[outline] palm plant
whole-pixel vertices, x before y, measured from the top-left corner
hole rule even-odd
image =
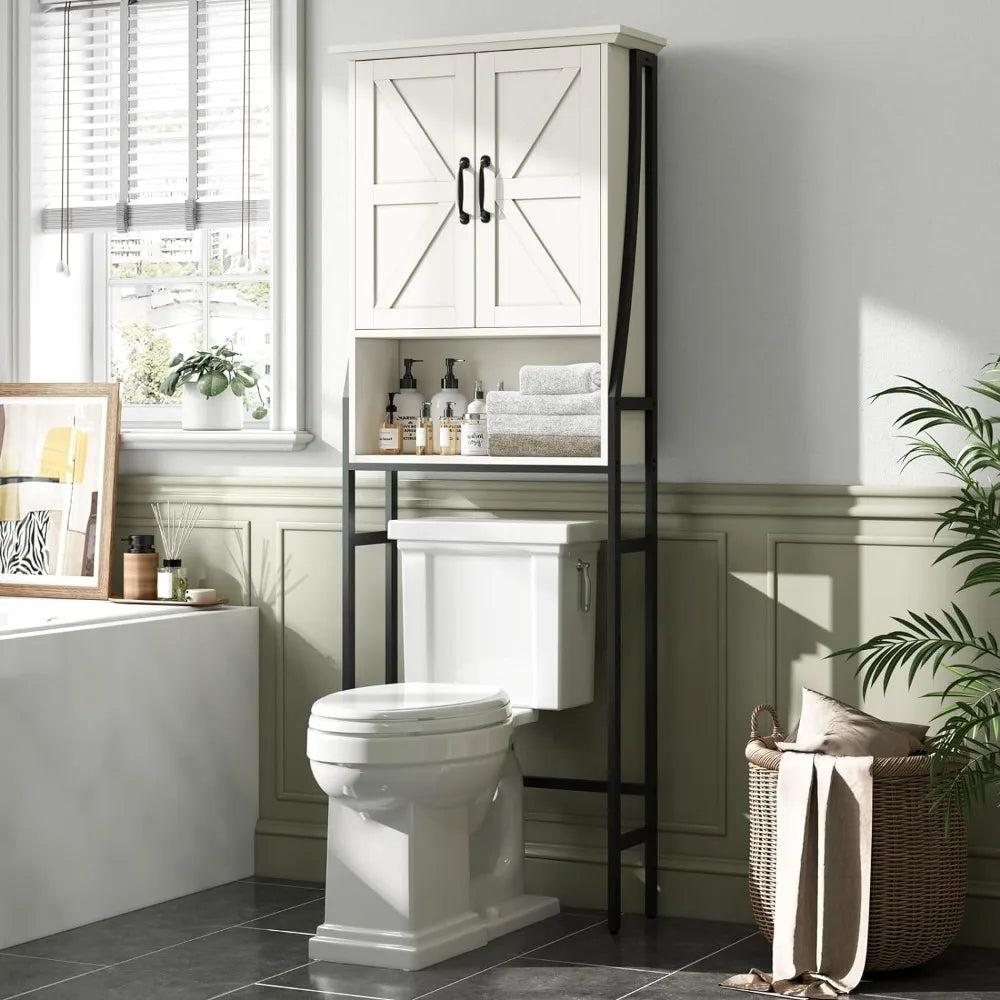
[[[899,627],[832,655],[855,658],[865,694],[880,681],[884,691],[893,677],[904,672],[909,687],[923,671],[948,678],[944,687],[926,696],[939,698],[943,706],[934,718],[942,720],[941,729],[926,742],[932,761],[932,800],[935,806],[969,813],[973,805],[984,801],[989,787],[1000,782],[1000,648],[993,632],[977,632],[957,603],[949,608],[934,614],[911,612],[893,619]],[[990,597],[1000,593],[1000,435],[997,431],[1000,416],[987,416],[974,406],[962,406],[943,393],[913,378],[904,378],[903,383],[876,394],[873,399],[902,395],[917,402],[894,422],[908,443],[902,464],[929,458],[942,464],[960,486],[952,506],[940,513],[936,535],[946,531],[956,538],[935,561],[951,560],[966,573],[959,592],[975,587],[990,586]],[[996,405],[1000,403],[1000,357],[968,388]],[[964,435],[959,448],[950,450],[934,435],[938,428],[955,428]]]

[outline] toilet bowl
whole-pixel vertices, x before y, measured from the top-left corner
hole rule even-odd
[[[315,779],[329,798],[327,869],[328,886],[325,919],[310,942],[309,955],[314,959],[415,970],[483,945],[498,935],[558,912],[558,900],[523,894],[521,778],[511,748],[515,719],[506,694],[498,687],[447,684],[403,683],[350,690],[328,696],[314,704],[307,736],[307,751]]]
[[[397,543],[401,567],[404,682],[336,692],[313,704],[306,746],[313,774],[329,800],[325,920],[308,944],[312,959],[415,970],[486,944],[489,940],[559,912],[558,899],[524,893],[523,780],[512,746],[517,728],[538,718],[538,709],[557,711],[592,701],[595,633],[593,587],[599,542],[607,534],[603,523],[580,521],[531,521],[422,518],[388,523],[388,536]]]

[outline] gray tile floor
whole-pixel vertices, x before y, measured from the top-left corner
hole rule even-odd
[[[247,879],[0,951],[0,1000],[22,997],[47,1000],[301,1000],[334,997],[368,1000],[506,1000],[654,1000],[736,1000],[741,995],[721,990],[717,983],[727,975],[769,965],[769,947],[749,925],[665,918],[626,917],[620,935],[610,936],[600,914],[568,912],[494,941],[486,947],[416,973],[308,961],[306,940],[322,919],[322,887],[310,884]],[[1000,1000],[1000,951],[956,947],[923,969],[864,980],[858,994],[906,1000]]]

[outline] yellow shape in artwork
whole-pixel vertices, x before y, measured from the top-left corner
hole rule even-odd
[[[85,477],[87,450],[87,433],[72,427],[58,427],[48,430],[43,447],[39,475],[46,478],[53,478],[62,483],[82,483]]]

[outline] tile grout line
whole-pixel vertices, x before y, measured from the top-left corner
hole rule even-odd
[[[312,884],[288,882],[264,881],[249,878],[247,879],[238,880],[238,884],[246,884],[301,889],[311,891],[319,891],[323,890],[322,884]]]
[[[631,997],[652,986],[657,984],[670,977],[673,973],[668,973],[658,977],[649,982],[642,985],[617,998],[617,1000],[626,1000],[627,997]]]
[[[444,989],[449,988],[482,974],[531,954],[536,951],[546,948],[572,937],[606,923],[606,919],[601,919],[555,939],[541,944],[486,968],[439,987],[413,998],[413,1000],[421,1000]]]
[[[23,997],[38,992],[39,990],[46,989],[90,975],[107,967],[101,967],[101,968],[89,970],[74,976],[70,976],[52,983],[45,984],[23,992],[8,995],[4,1000],[16,1000],[16,998]]]
[[[323,991],[300,987],[295,987],[281,984],[267,983],[261,982],[254,985],[291,991],[308,993],[322,996],[338,998],[352,998],[352,1000],[388,1000],[388,998],[377,997],[373,996],[349,993],[342,993]]]
[[[19,958],[51,962],[70,965],[87,967],[91,969],[107,967],[99,963],[83,962],[72,960],[60,959],[22,953],[17,953],[6,951],[0,952],[0,958]]]
[[[595,963],[575,961],[564,959],[551,959],[535,957],[532,961],[555,965],[570,966],[589,968],[608,969],[620,971],[626,971],[651,974],[659,974],[663,975],[662,971],[653,969],[627,966],[613,965],[602,963]]]
[[[755,931],[743,937],[696,959],[663,975],[656,979],[616,999],[622,1000],[626,997],[632,996],[682,972],[741,943],[759,935],[759,931]]]
[[[254,920],[270,918],[286,911],[315,902],[318,897],[288,907],[252,918],[242,923],[227,926],[126,959],[119,962],[93,968],[71,977],[8,996],[3,1000],[12,1000],[32,994],[49,987],[111,969],[155,955],[168,950],[208,938],[232,929],[243,928],[254,930],[260,929],[245,926]],[[244,988],[255,984],[251,981],[238,988]]]

